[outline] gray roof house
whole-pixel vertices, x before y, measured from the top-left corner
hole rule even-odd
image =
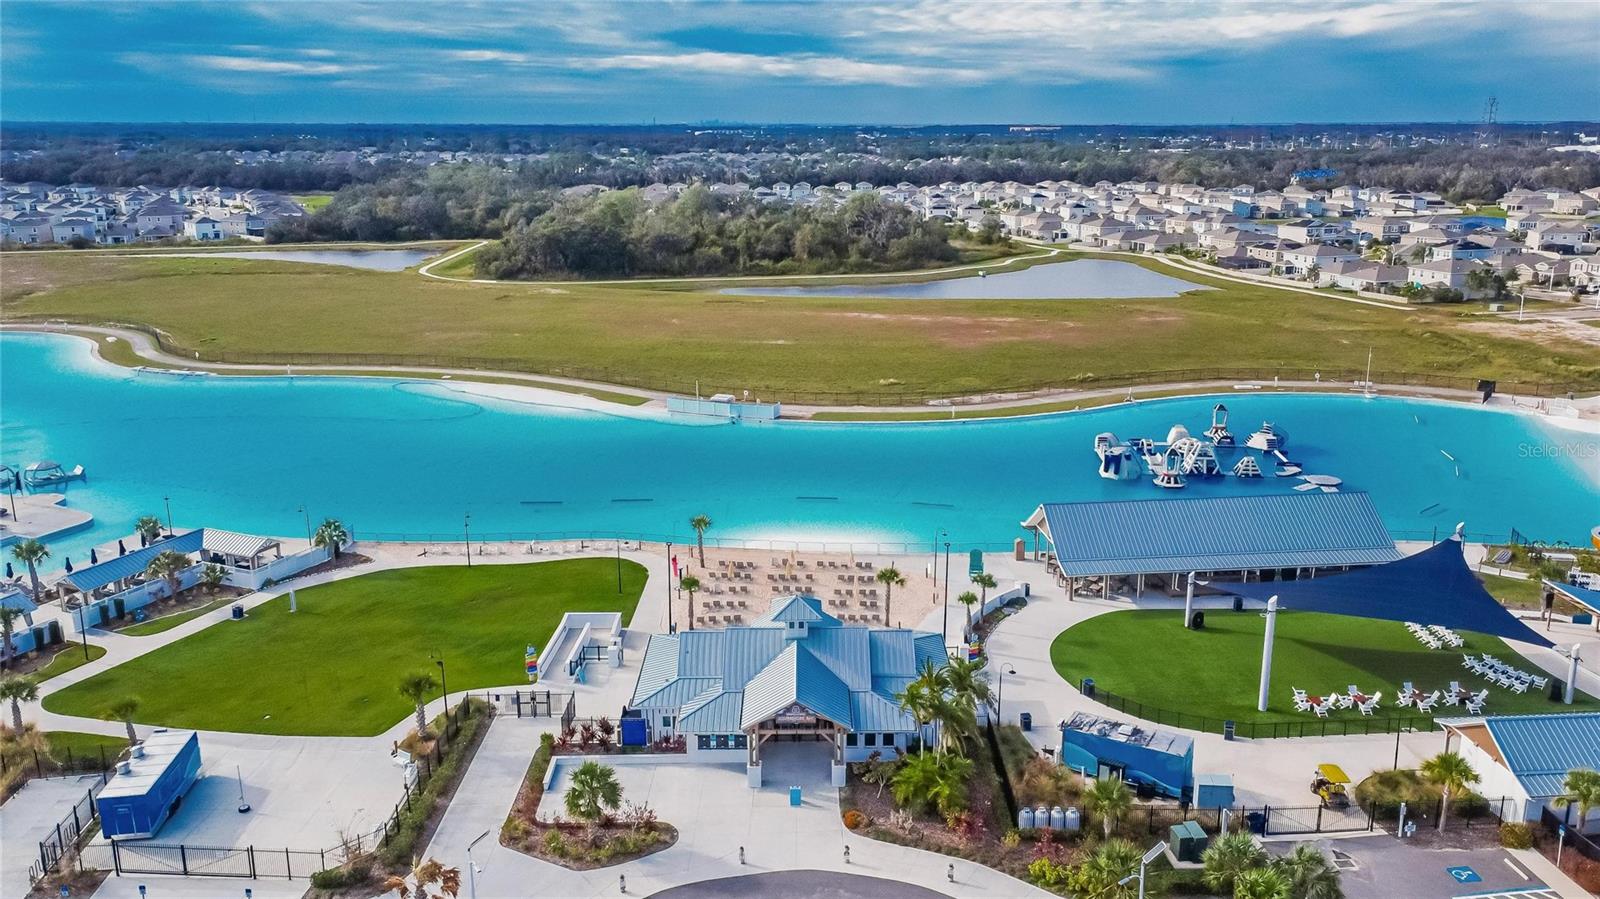
[[[651,737],[682,736],[691,759],[711,763],[745,762],[751,787],[761,785],[761,746],[775,741],[814,743],[831,755],[835,781],[842,783],[845,762],[867,759],[874,751],[891,755],[928,736],[900,707],[895,697],[927,663],[942,667],[948,660],[939,634],[900,629],[847,625],[825,612],[815,596],[793,595],[774,599],[769,610],[747,626],[682,631],[650,637],[628,711],[646,719]]]

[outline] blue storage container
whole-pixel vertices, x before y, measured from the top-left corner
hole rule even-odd
[[[645,746],[648,742],[648,731],[646,719],[639,717],[625,717],[620,720],[620,731],[621,745],[628,746]]]
[[[201,760],[197,734],[192,731],[157,730],[131,752],[131,757],[118,765],[116,772],[98,796],[97,805],[103,834],[112,839],[139,839],[153,837],[179,806],[182,799],[198,778]]]
[[[1232,808],[1235,802],[1234,787],[1231,775],[1225,774],[1196,774],[1195,777],[1192,803],[1194,807],[1202,809]]]

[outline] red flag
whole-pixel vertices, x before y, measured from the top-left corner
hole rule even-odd
[[[678,577],[678,559],[676,555],[672,555],[671,560],[672,571],[674,577]]]

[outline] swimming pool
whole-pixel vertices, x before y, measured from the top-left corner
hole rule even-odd
[[[1215,398],[1182,398],[1025,419],[905,424],[780,423],[728,425],[550,408],[466,394],[445,383],[381,379],[188,377],[130,371],[98,361],[84,339],[14,332],[0,335],[0,461],[24,464],[44,457],[86,466],[89,481],[68,486],[69,502],[96,515],[95,527],[54,542],[55,563],[68,554],[80,565],[89,546],[127,533],[140,514],[160,514],[169,495],[175,522],[278,535],[303,534],[304,517],[338,516],[358,532],[460,534],[468,512],[473,535],[566,531],[688,536],[688,517],[704,512],[715,521],[710,537],[925,543],[946,527],[956,545],[999,544],[1021,534],[1017,525],[1040,501],[1166,496],[1146,480],[1126,484],[1098,478],[1092,444],[1096,432],[1162,437],[1176,421],[1203,432]],[[1452,404],[1359,396],[1252,393],[1224,397],[1241,438],[1269,418],[1289,433],[1291,454],[1311,472],[1339,475],[1349,488],[1368,491],[1396,536],[1425,538],[1465,520],[1471,533],[1503,534],[1512,527],[1535,539],[1582,541],[1600,516],[1600,438],[1525,416]],[[1192,482],[1183,495],[1291,489],[1288,479]]]
[[[721,289],[722,294],[789,296],[864,297],[918,299],[993,299],[1004,300],[1175,297],[1187,291],[1210,290],[1205,286],[1164,275],[1127,262],[1099,259],[1079,259],[1063,262],[1045,263],[1018,270],[996,269],[984,277],[970,276],[916,283],[856,284],[827,284],[809,287],[737,287]]]

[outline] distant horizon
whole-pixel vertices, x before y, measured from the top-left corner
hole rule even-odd
[[[1171,128],[1240,129],[1279,127],[1386,127],[1417,125],[1481,127],[1483,123],[1478,119],[1304,120],[1216,122],[1196,121],[1150,122],[1128,121],[1078,122],[1030,121],[946,121],[911,123],[895,123],[870,121],[700,120],[639,121],[632,120],[569,122],[550,121],[436,120],[278,120],[252,121],[226,120],[56,119],[0,119],[0,128],[32,125],[135,126],[161,127],[180,126],[231,126],[246,127],[303,126],[438,127],[655,128],[695,127],[706,128],[784,127],[801,128],[877,128],[895,130],[996,127],[1041,128]],[[1600,118],[1496,120],[1495,127],[1562,126],[1600,126]]]
[[[962,0],[690,0],[678,3],[547,0],[537,3],[352,2],[112,3],[6,0],[0,37],[0,105],[15,122],[330,124],[535,122],[552,124],[643,123],[880,123],[885,127],[972,121],[1145,123],[1145,128],[1248,119],[1266,123],[1472,123],[1494,108],[1505,122],[1571,121],[1600,110],[1600,80],[1590,77],[1600,26],[1592,3],[1453,2],[1280,0],[989,2]]]

